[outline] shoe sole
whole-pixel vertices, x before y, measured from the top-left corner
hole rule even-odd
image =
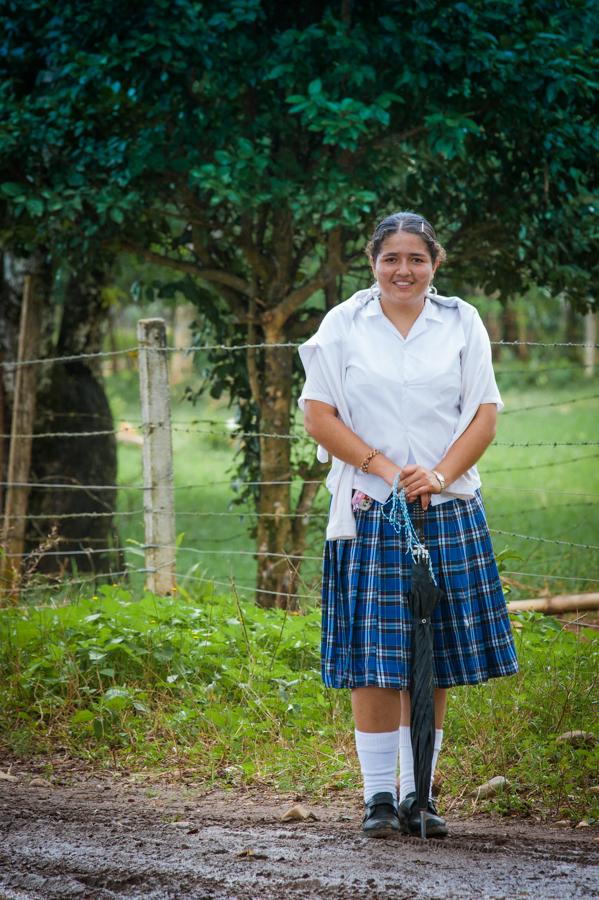
[[[386,824],[373,829],[363,830],[364,836],[371,838],[385,838],[400,834],[400,831],[399,827],[394,827],[388,824]]]

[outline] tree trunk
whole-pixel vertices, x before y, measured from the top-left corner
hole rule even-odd
[[[291,441],[286,438],[260,437],[260,476],[261,484],[259,497],[257,527],[257,602],[262,606],[298,609],[297,597],[289,596],[295,592],[295,581],[292,568],[284,555],[291,552],[291,538],[292,526],[289,483],[277,484],[271,482],[289,482],[291,478]],[[287,349],[264,350],[264,371],[260,397],[260,431],[267,434],[288,435],[290,430],[291,382],[293,361],[291,352]],[[285,339],[279,330],[265,326],[265,343],[280,343]]]
[[[529,348],[526,342],[528,341],[528,323],[525,308],[524,310],[521,305],[516,311],[517,339],[520,342],[517,347],[517,353],[518,359],[524,362],[528,361],[529,357]]]
[[[492,309],[486,317],[485,323],[492,343],[492,359],[495,364],[501,360],[501,347],[496,343],[502,339],[500,321],[498,312],[496,309]]]
[[[93,485],[115,485],[117,473],[116,442],[114,433],[81,437],[75,436],[85,432],[114,431],[114,422],[101,379],[100,360],[74,360],[52,365],[40,393],[35,432],[68,432],[70,437],[37,438],[34,442],[32,461],[32,482],[91,487],[83,488],[32,489],[29,513],[37,517],[30,520],[27,535],[32,571],[58,575],[66,571],[108,573],[124,568],[119,553],[86,553],[87,549],[113,548],[120,544],[112,516],[116,502],[116,489],[94,490]],[[101,290],[105,273],[94,271],[74,275],[67,286],[56,356],[63,356],[100,351],[106,317],[106,311]]]
[[[502,311],[503,340],[509,342],[514,342],[518,340],[518,333],[516,313],[513,303],[512,304],[509,300],[505,302]]]

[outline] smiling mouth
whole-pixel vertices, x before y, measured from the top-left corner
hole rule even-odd
[[[396,281],[392,282],[395,286],[402,287],[406,287],[410,286],[414,283],[413,282],[399,281]]]

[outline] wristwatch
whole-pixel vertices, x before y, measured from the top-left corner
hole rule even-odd
[[[442,491],[446,490],[446,480],[444,476],[440,472],[436,470],[432,470],[432,474],[436,477],[440,485]]]

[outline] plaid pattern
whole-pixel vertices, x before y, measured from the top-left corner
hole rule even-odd
[[[369,510],[356,512],[357,537],[352,540],[327,541],[325,545],[322,596],[322,629],[321,662],[324,685],[334,688],[376,686],[404,689],[409,687],[411,640],[411,616],[407,602],[413,560],[404,550],[403,541],[381,514],[381,504],[375,501]],[[433,617],[435,685],[439,687],[480,683],[490,678],[514,674],[518,667],[508,614],[485,517],[482,499],[478,492],[473,499],[449,501],[423,512],[419,501],[408,506],[415,529],[429,550],[436,578],[447,597],[438,604]]]

